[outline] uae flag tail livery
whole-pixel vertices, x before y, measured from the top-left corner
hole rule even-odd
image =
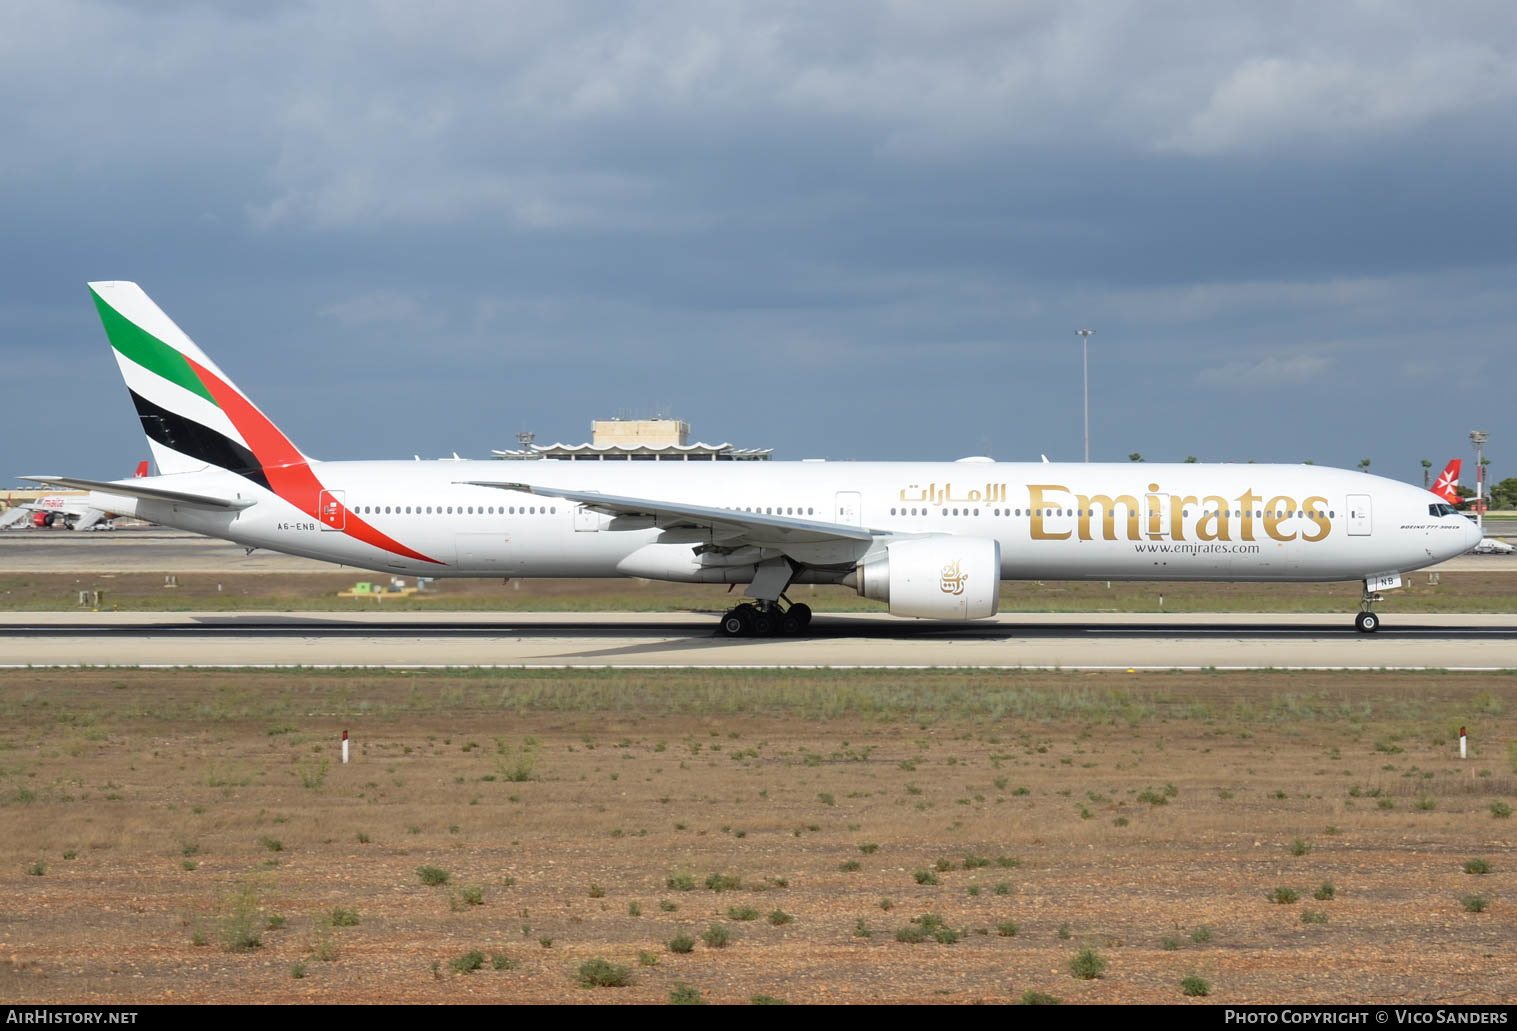
[[[318,478],[314,461],[298,449],[137,284],[128,282],[95,282],[89,287],[122,375],[132,397],[161,475],[189,473],[213,467],[230,472],[276,495],[313,519],[396,555],[428,562],[435,561],[375,529],[332,497]]]

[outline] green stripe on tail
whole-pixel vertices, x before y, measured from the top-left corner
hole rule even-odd
[[[138,365],[168,380],[189,390],[215,404],[215,399],[193,370],[183,355],[127,319],[113,308],[91,288],[91,293],[97,307],[110,343],[115,350]]]

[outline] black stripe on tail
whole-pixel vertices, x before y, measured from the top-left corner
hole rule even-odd
[[[271,488],[256,456],[246,447],[195,421],[161,407],[131,390],[131,395],[146,434],[151,439],[187,456],[241,475],[266,489]]]

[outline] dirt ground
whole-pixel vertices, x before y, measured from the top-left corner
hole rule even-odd
[[[382,577],[350,571],[329,573],[178,573],[174,586],[166,586],[164,573],[0,573],[0,607],[9,610],[78,610],[80,591],[102,591],[102,605],[128,611],[240,610],[249,611],[329,610],[566,611],[725,611],[741,593],[719,585],[686,585],[633,580],[440,580],[429,584],[421,594],[385,600],[336,597],[359,581],[384,582]],[[1363,586],[1357,582],[1316,584],[1104,583],[1010,581],[1003,583],[1000,607],[1002,612],[1355,612]],[[1408,574],[1404,588],[1389,592],[1378,607],[1381,612],[1517,612],[1517,565],[1493,565],[1489,571]],[[884,611],[885,607],[840,587],[798,586],[789,595],[819,611]]]
[[[0,691],[0,998],[15,1002],[664,1002],[682,985],[713,1002],[1008,1002],[1035,990],[1071,1002],[1509,1002],[1517,993],[1513,951],[1517,872],[1510,808],[1517,805],[1513,676],[1365,674],[632,674],[288,675],[135,671],[5,673]],[[597,957],[628,970],[628,987],[580,987],[580,965]],[[1075,978],[1070,963],[1086,947],[1107,963],[1100,978]],[[1205,999],[1181,994],[1187,975],[1209,983]],[[1471,758],[1458,759],[1458,728],[1468,727]],[[339,762],[342,729],[351,732],[352,762]],[[423,884],[422,867],[447,872],[446,884]],[[713,926],[727,928],[729,945],[708,944]],[[695,943],[687,954],[668,947],[683,932]]]

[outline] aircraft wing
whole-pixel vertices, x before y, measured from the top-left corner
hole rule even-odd
[[[571,490],[514,482],[462,481],[470,485],[494,488],[563,499],[612,516],[644,516],[656,518],[662,526],[670,528],[679,526],[710,527],[725,542],[792,544],[846,541],[870,542],[876,536],[871,530],[858,526],[682,503]]]
[[[195,507],[225,510],[237,510],[249,507],[255,502],[248,499],[228,499],[215,496],[171,490],[129,482],[98,481],[68,477],[46,476],[24,476],[19,479],[55,486],[95,491],[122,496]]]

